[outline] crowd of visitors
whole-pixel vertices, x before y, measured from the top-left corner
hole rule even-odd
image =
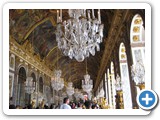
[[[9,109],[98,109],[102,109],[100,105],[99,105],[95,102],[94,101],[86,100],[85,101],[81,100],[78,102],[70,102],[69,98],[67,97],[66,96],[63,100],[63,104],[62,105],[58,104],[59,105],[51,104],[49,107],[48,104],[44,104],[44,106],[38,106],[34,108],[32,106],[32,104],[27,105],[23,107],[19,105],[17,105],[15,106],[12,101],[12,98],[10,98]]]

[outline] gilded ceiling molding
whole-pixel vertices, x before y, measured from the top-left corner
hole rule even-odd
[[[46,58],[55,50],[57,49],[57,46],[54,47],[50,50],[46,56]]]
[[[105,48],[107,48],[109,49],[105,49],[104,52],[103,56],[102,57],[100,67],[98,73],[97,78],[95,82],[94,91],[96,91],[97,90],[102,78],[105,71],[106,71],[106,67],[110,57],[113,49],[114,49],[115,44],[118,39],[122,29],[124,25],[123,23],[125,22],[128,16],[129,12],[129,10],[116,10],[112,20],[113,21],[110,28],[108,36],[106,43]]]
[[[44,19],[37,23],[33,26],[31,27],[29,31],[28,31],[24,37],[24,40],[26,40],[33,30],[40,25],[48,20],[50,20],[53,26],[55,25],[55,22],[53,18],[52,17],[48,17]]]

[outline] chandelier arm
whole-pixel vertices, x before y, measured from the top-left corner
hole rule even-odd
[[[74,44],[74,43],[68,40],[64,33],[62,33],[65,39],[72,44]],[[77,40],[76,43],[78,44]]]

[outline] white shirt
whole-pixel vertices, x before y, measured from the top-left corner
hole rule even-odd
[[[67,104],[62,104],[60,107],[60,109],[71,109],[71,107]]]

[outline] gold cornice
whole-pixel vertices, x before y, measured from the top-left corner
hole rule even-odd
[[[52,76],[52,71],[49,69],[48,68],[44,63],[40,62],[41,61],[36,58],[32,56],[34,55],[30,54],[27,54],[29,53],[25,51],[22,45],[21,47],[17,42],[14,41],[12,37],[10,37],[10,47],[9,51],[17,56],[21,59],[28,63],[37,69],[45,74],[50,77]]]

